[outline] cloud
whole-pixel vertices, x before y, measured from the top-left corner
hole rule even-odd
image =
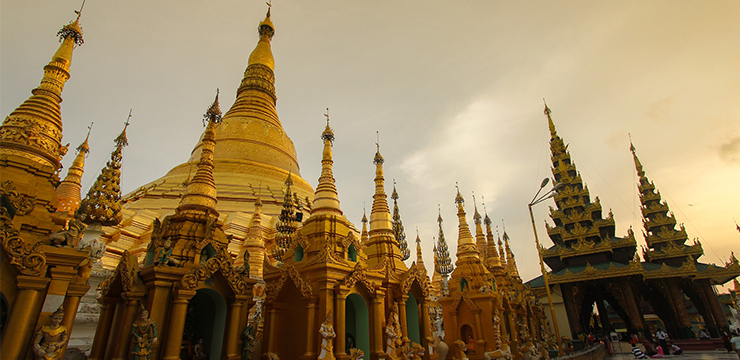
[[[656,122],[663,122],[669,119],[672,106],[675,100],[675,97],[668,97],[663,99],[656,101],[650,104],[647,114],[648,118]]]
[[[740,163],[740,136],[736,136],[732,138],[727,142],[719,146],[718,151],[721,159],[727,162],[732,163]]]

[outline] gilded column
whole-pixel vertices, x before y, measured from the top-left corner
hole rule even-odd
[[[154,321],[156,325],[161,337],[165,326],[165,318],[167,311],[168,301],[172,287],[172,282],[156,280],[151,282],[145,283],[148,289],[147,300],[147,308],[150,315],[150,319]],[[156,359],[160,347],[161,341],[153,345],[152,353]]]
[[[407,321],[406,302],[410,297],[406,294],[400,296],[401,298],[399,304],[399,310],[400,320],[402,332],[402,340],[404,345],[410,344],[410,340],[408,337],[408,325]]]
[[[126,305],[122,319],[121,331],[116,348],[116,350],[112,353],[115,354],[114,360],[125,360],[129,358],[129,349],[131,341],[131,335],[132,328],[139,310],[140,301],[144,294],[130,293],[122,293]]]
[[[509,323],[510,331],[510,344],[512,353],[517,357],[519,353],[519,347],[520,343],[518,337],[518,330],[514,318],[515,312],[513,308],[510,313],[507,317]]]
[[[461,337],[459,328],[458,327],[458,316],[457,312],[451,313],[451,324],[450,328],[445,327],[445,341],[449,343],[448,345],[455,341],[459,339],[465,341],[459,337]],[[450,336],[450,332],[452,332],[452,338],[447,337]]]
[[[118,298],[113,298],[105,297],[100,299],[101,305],[101,309],[96,329],[92,346],[88,360],[99,360],[104,359],[105,351],[114,317],[115,309]]]
[[[269,321],[270,335],[268,338],[267,348],[268,352],[277,353],[277,337],[279,333],[277,328],[278,320],[278,316],[280,316],[280,310],[275,308],[274,304],[268,311]]]
[[[318,297],[311,297],[309,304],[306,306],[307,310],[307,327],[306,331],[307,341],[307,348],[304,354],[303,358],[308,359],[312,359],[317,355],[316,350],[317,341],[316,338],[318,327],[316,321],[316,313],[318,306]]]
[[[486,342],[484,338],[484,334],[482,326],[481,317],[481,311],[483,311],[479,309],[476,311],[474,311],[475,322],[476,328],[476,336],[477,350],[477,354],[482,354],[485,350],[485,344]]]
[[[583,329],[580,321],[580,317],[576,309],[575,299],[573,295],[573,284],[560,284],[567,315],[571,327],[572,333],[573,338],[576,338],[577,334],[583,333]]]
[[[178,289],[173,291],[173,300],[170,307],[170,311],[165,342],[163,345],[164,350],[161,355],[163,360],[180,360],[180,351],[184,329],[186,314],[187,316],[187,307],[190,299],[195,295],[195,291],[190,291]]]
[[[433,338],[433,334],[428,333],[432,327],[430,319],[429,309],[429,305],[426,301],[422,307],[423,327],[423,335],[421,336],[422,342],[422,347],[429,347],[428,354],[431,355],[432,353],[431,345],[436,340]]]
[[[373,333],[372,340],[373,347],[372,354],[374,360],[383,353],[383,331],[385,326],[384,307],[384,293],[380,290],[378,290],[374,299],[373,300],[373,324],[372,329]]]
[[[691,329],[691,323],[685,305],[683,294],[682,294],[676,279],[667,279],[666,284],[674,306],[673,307],[676,313],[679,327],[679,331],[682,338],[690,339],[694,339],[695,335]]]
[[[118,340],[121,335],[122,321],[125,310],[126,305],[124,301],[119,299],[114,305],[113,314],[113,318],[112,325],[110,329],[110,333],[108,337],[107,344],[105,345],[104,358],[106,359],[110,359],[113,357],[116,346],[117,346]]]
[[[647,336],[644,338],[649,338],[649,331],[646,332],[646,330],[643,325],[642,317],[640,314],[639,308],[629,279],[627,278],[620,278],[620,285],[623,296],[626,304],[628,316],[635,330],[643,336]]]
[[[335,302],[335,313],[334,317],[336,334],[336,345],[334,349],[336,358],[342,358],[346,355],[345,351],[346,331],[345,327],[346,325],[346,299],[349,289],[340,285],[336,293]]]
[[[68,287],[67,295],[64,300],[64,304],[63,306],[65,313],[62,324],[67,327],[69,333],[71,333],[74,322],[75,317],[79,306],[81,297],[89,290],[90,286],[89,285],[71,284]]]
[[[729,328],[727,320],[721,308],[717,295],[711,285],[708,279],[701,279],[700,282],[700,286],[704,293],[711,311],[712,317],[714,317],[715,322],[720,331],[729,331]]]
[[[240,358],[241,352],[238,346],[239,340],[241,336],[241,332],[239,331],[241,314],[244,303],[248,298],[245,296],[238,296],[238,295],[233,298],[230,306],[229,313],[226,336],[226,359],[231,360],[235,360]]]
[[[51,279],[46,278],[34,277],[20,275],[16,278],[18,291],[6,324],[0,345],[0,358],[5,359],[21,359],[26,352],[33,335],[34,325],[37,321],[35,312],[38,306],[42,293],[46,288]]]

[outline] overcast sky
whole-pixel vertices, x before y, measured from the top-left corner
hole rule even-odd
[[[441,204],[445,232],[452,252],[456,249],[455,182],[459,182],[472,228],[472,191],[501,229],[504,222],[524,281],[540,274],[527,207],[544,176],[550,176],[548,129],[541,98],[546,98],[554,119],[593,198],[598,195],[606,212],[613,209],[619,237],[633,227],[640,245],[644,244],[634,165],[629,150],[629,132],[648,173],[691,238],[699,237],[705,249],[704,262],[721,264],[740,249],[740,236],[732,219],[740,220],[740,2],[732,1],[295,1],[275,0],[271,15],[277,31],[273,41],[279,118],[295,144],[303,178],[315,187],[319,174],[325,108],[329,107],[335,135],[334,169],[342,210],[359,228],[364,204],[369,210],[373,192],[375,132],[379,131],[389,196],[396,178],[403,221],[411,244],[418,226],[428,268],[432,268],[432,238],[437,236],[437,204]],[[134,110],[124,157],[122,188],[126,193],[161,176],[187,159],[203,130],[201,119],[218,87],[223,111],[231,106],[249,55],[259,39],[256,30],[266,11],[265,1],[187,0],[153,1],[89,1],[81,19],[86,44],[75,50],[70,78],[63,92],[64,141],[73,149],[83,140],[90,122],[94,122],[83,185],[84,194],[104,165],[130,108]],[[58,45],[55,33],[73,18],[80,1],[1,0],[0,108],[5,116],[29,96]],[[536,221],[543,245],[552,246],[543,227],[551,200],[536,207]],[[63,161],[66,169],[75,157],[72,150]]]

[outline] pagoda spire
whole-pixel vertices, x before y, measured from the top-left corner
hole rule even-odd
[[[637,155],[635,148],[630,138],[630,148],[639,178],[638,188],[645,231],[645,239],[649,249],[644,255],[647,262],[667,263],[673,266],[680,266],[686,261],[695,262],[704,253],[701,244],[698,240],[691,246],[684,245],[688,238],[685,228],[681,225],[680,230],[676,230],[677,222],[666,201],[662,200],[660,193],[656,188],[653,182],[648,179]]]
[[[405,269],[406,267],[402,259],[404,258],[395,236],[393,223],[384,187],[384,172],[383,168],[384,160],[379,150],[379,139],[376,142],[376,152],[373,161],[376,167],[374,182],[375,184],[375,192],[373,196],[373,203],[371,209],[369,232],[369,238],[367,252],[369,264],[374,265],[386,259],[392,263],[392,267],[396,269]]]
[[[498,226],[497,229],[498,244],[499,252],[499,256],[500,262],[502,267],[506,269],[508,265],[506,261],[506,254],[504,245],[502,241],[501,237],[498,232]]]
[[[62,27],[57,34],[60,39],[61,44],[49,63],[44,68],[44,74],[39,86],[32,91],[32,95],[17,108],[6,117],[0,128],[0,153],[12,153],[28,159],[40,166],[50,166],[55,172],[62,167],[60,161],[67,151],[68,145],[61,145],[63,125],[61,115],[62,90],[66,82],[70,77],[70,67],[74,48],[84,42],[79,22],[81,11],[75,11],[78,15],[74,21]]]
[[[64,179],[57,188],[57,192],[59,199],[59,204],[56,211],[65,212],[69,215],[73,215],[80,203],[81,199],[81,179],[84,173],[85,159],[89,152],[89,147],[88,142],[93,123],[88,128],[88,133],[84,141],[76,148],[77,154]]]
[[[276,228],[277,232],[275,236],[276,243],[273,255],[277,260],[282,260],[283,255],[290,247],[292,243],[293,235],[297,229],[295,222],[295,207],[291,187],[293,184],[290,172],[285,182],[286,189],[284,197],[283,205]]]
[[[516,264],[514,255],[510,247],[509,241],[509,237],[506,231],[504,229],[503,237],[505,246],[506,256],[507,269],[508,273],[515,277],[519,277],[518,268]]]
[[[362,222],[361,243],[362,247],[366,246],[367,242],[369,238],[367,227],[368,220],[366,216],[366,212],[363,206],[363,216],[361,222]]]
[[[443,297],[449,295],[448,283],[449,275],[454,271],[450,256],[448,246],[445,239],[442,224],[443,220],[441,216],[441,211],[438,206],[439,213],[438,218],[439,230],[438,241],[434,247],[435,261],[434,268],[436,273],[440,274],[442,278],[442,289],[440,289]]]
[[[457,252],[458,262],[461,257],[470,256],[478,257],[478,251],[474,240],[466,219],[466,214],[464,210],[464,200],[460,193],[459,188],[456,183],[457,193],[455,200],[456,205],[457,203],[458,213],[457,212],[458,220],[458,243]]]
[[[484,219],[484,223],[486,228],[486,239],[487,243],[486,248],[486,265],[489,269],[493,269],[495,267],[501,267],[501,264],[494,237],[493,236],[491,228],[492,222],[486,211]],[[485,203],[484,208],[485,210]]]
[[[79,219],[87,225],[98,224],[104,226],[114,226],[119,224],[122,219],[121,209],[122,205],[121,200],[120,180],[122,155],[123,148],[128,145],[126,132],[130,122],[131,115],[130,111],[122,131],[114,141],[116,145],[109,160],[79,206],[75,213],[75,217]]]
[[[393,230],[397,243],[402,255],[402,260],[407,260],[410,256],[410,249],[408,248],[408,244],[406,240],[406,236],[402,221],[400,215],[400,213],[397,201],[399,197],[396,188],[396,183],[394,179],[393,184],[393,190],[391,198],[392,198],[394,203],[393,220],[392,226]]]
[[[215,135],[215,129],[222,119],[218,97],[220,92],[217,90],[215,100],[204,115],[203,120],[206,127],[201,141],[202,145],[200,160],[197,165],[196,173],[187,186],[179,204],[178,210],[196,209],[202,211],[218,216],[216,208],[217,201],[216,187],[213,172],[214,166],[213,162],[214,150],[216,144]]]
[[[415,241],[416,243],[416,253],[417,257],[416,262],[417,266],[420,266],[425,269],[425,265],[423,261],[423,259],[421,243],[420,237],[417,228],[417,236]]]
[[[315,191],[315,195],[311,211],[311,215],[318,214],[343,215],[339,203],[338,194],[335,183],[333,172],[332,145],[335,138],[334,133],[329,123],[328,107],[325,115],[327,123],[326,127],[321,136],[324,143],[322,162],[322,171]]]
[[[607,217],[602,216],[602,208],[598,196],[592,201],[589,191],[571,158],[568,147],[557,133],[553,120],[551,109],[545,104],[545,111],[551,136],[550,141],[551,159],[554,188],[555,192],[553,198],[557,208],[551,209],[550,216],[555,223],[554,227],[546,223],[548,235],[555,246],[541,251],[544,262],[555,272],[573,266],[580,266],[583,262],[583,257],[587,256],[593,260],[592,264],[601,263],[612,263],[627,264],[633,260],[636,249],[636,244],[630,231],[626,237],[620,238],[615,237],[615,221],[610,211]],[[605,249],[597,255],[589,249],[599,249]],[[601,247],[602,241],[609,244]],[[569,251],[559,251],[566,248]]]
[[[475,199],[475,195],[473,193],[474,211],[474,222],[476,230],[476,245],[480,258],[485,262],[486,257],[487,253],[486,248],[486,238],[483,232],[482,223],[482,218],[477,208],[477,204]]]

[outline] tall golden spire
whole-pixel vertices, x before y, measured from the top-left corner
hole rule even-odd
[[[497,230],[498,243],[499,253],[499,257],[501,265],[506,269],[508,265],[506,261],[506,255],[504,246],[500,236],[498,233],[498,227]]]
[[[368,257],[369,264],[374,265],[384,260],[382,259],[390,260],[392,268],[399,269],[405,269],[406,267],[402,260],[403,256],[394,235],[393,225],[384,187],[384,175],[383,168],[384,160],[379,151],[379,142],[376,140],[376,153],[373,160],[376,167],[376,175],[374,180],[375,186],[375,192],[373,196],[373,202],[371,210],[369,236],[368,246],[366,250]]]
[[[486,247],[486,238],[483,232],[482,225],[482,218],[478,211],[476,201],[473,193],[474,209],[474,221],[476,229],[476,246],[480,257],[484,262],[487,254]]]
[[[294,234],[297,228],[295,221],[295,207],[291,187],[293,184],[290,173],[285,182],[286,187],[283,204],[283,208],[280,214],[278,223],[275,227],[277,231],[275,238],[275,250],[273,253],[273,257],[278,260],[282,260],[282,257],[292,244]]]
[[[518,268],[516,264],[514,255],[510,248],[509,237],[506,231],[504,229],[503,239],[504,239],[506,255],[507,271],[513,276],[519,277]]]
[[[339,203],[338,194],[335,183],[335,179],[333,175],[332,145],[335,138],[329,123],[329,116],[327,107],[326,120],[327,122],[326,127],[321,136],[324,144],[322,159],[322,170],[318,185],[316,187],[314,199],[311,211],[311,215],[320,214],[343,215]]]
[[[57,192],[59,200],[59,204],[57,207],[57,211],[68,213],[70,215],[74,214],[80,203],[81,199],[81,180],[84,170],[85,159],[89,151],[88,141],[93,123],[88,128],[88,133],[83,143],[79,145],[76,149],[78,153],[67,173],[67,175],[57,188]]]
[[[201,141],[202,145],[200,160],[197,165],[196,173],[192,179],[188,184],[178,206],[178,211],[194,209],[218,216],[216,208],[217,200],[217,195],[215,182],[213,174],[214,165],[213,161],[216,142],[215,137],[215,131],[216,125],[220,123],[222,119],[218,98],[219,93],[218,89],[214,101],[202,118],[206,127]]]
[[[551,115],[552,112],[545,102],[544,114],[547,116],[548,120],[549,129],[551,134],[551,138],[555,138],[557,136],[557,132],[553,121]],[[543,101],[544,103],[544,99],[543,97]]]
[[[458,186],[456,184],[457,194],[455,198],[455,203],[457,204],[458,212],[458,240],[457,255],[458,259],[465,256],[473,256],[478,257],[478,251],[473,238],[466,219],[466,214],[464,210],[464,200],[460,193]]]
[[[393,220],[393,224],[392,224],[395,237],[402,255],[402,260],[407,260],[410,256],[410,250],[408,244],[406,240],[406,236],[402,221],[401,219],[397,201],[399,197],[396,188],[396,183],[394,179],[393,193],[391,197],[394,203]]]
[[[368,220],[366,216],[365,210],[363,207],[363,216],[361,222],[362,222],[361,243],[362,247],[366,246],[367,242],[369,238],[367,226]]]
[[[75,21],[63,27],[57,34],[60,38],[61,44],[49,63],[44,68],[44,75],[39,86],[32,91],[32,95],[9,115],[5,119],[0,129],[0,153],[10,153],[22,156],[31,160],[41,166],[51,166],[55,171],[62,167],[60,161],[66,153],[68,145],[61,146],[63,126],[60,107],[62,90],[66,82],[70,77],[70,68],[74,47],[83,44],[82,30],[79,25],[80,10]]]
[[[420,266],[425,269],[425,266],[423,260],[422,250],[420,237],[417,229],[416,245],[417,245],[416,249],[416,253],[417,257],[416,264]]]
[[[486,238],[487,242],[486,249],[486,266],[490,269],[501,266],[499,255],[497,250],[495,240],[492,233],[491,226],[492,222],[490,218],[485,210],[485,203],[484,206],[484,212],[486,212],[484,219],[484,223],[486,228]]]
[[[120,223],[122,219],[121,208],[121,196],[120,183],[122,152],[124,147],[128,145],[126,132],[131,116],[131,111],[130,111],[122,131],[114,141],[116,146],[111,155],[111,157],[92,186],[76,211],[75,217],[87,224],[99,224],[103,226],[114,226]]]

